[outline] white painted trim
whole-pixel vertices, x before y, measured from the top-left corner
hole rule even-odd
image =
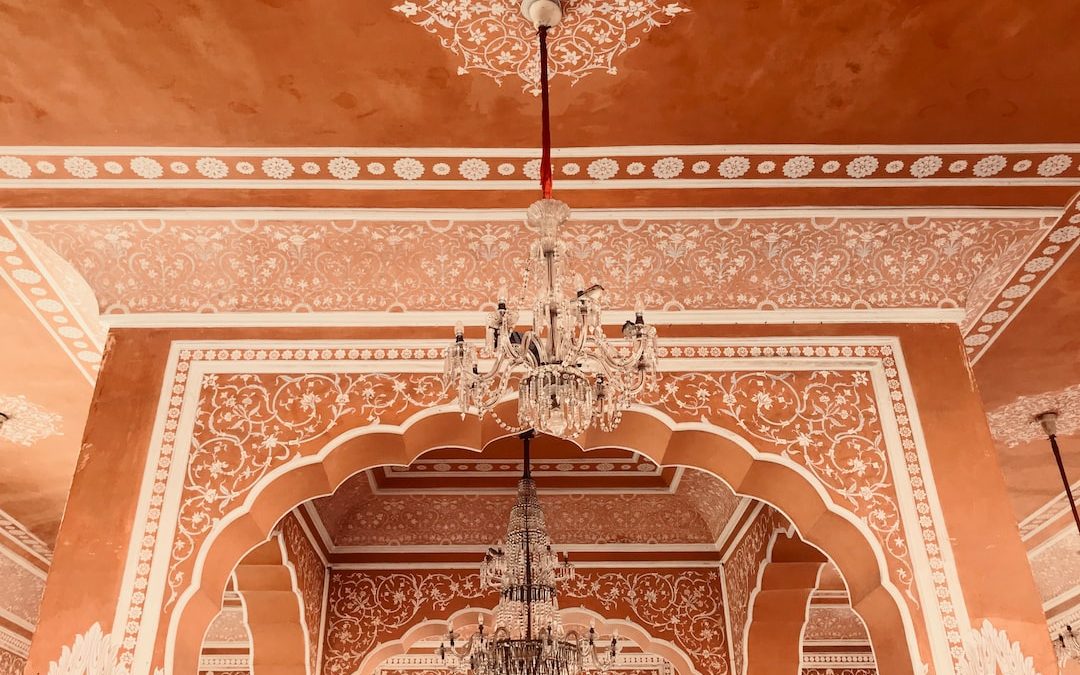
[[[15,654],[25,659],[28,655],[31,640],[4,627],[0,626],[0,648]]]
[[[320,514],[310,499],[302,505],[309,516],[316,529],[316,533],[323,544],[326,551],[331,555],[334,551],[335,545],[331,536],[327,530]]]
[[[494,209],[364,208],[268,207],[264,208],[236,207],[125,209],[103,208],[67,209],[40,208],[24,209],[0,209],[0,215],[12,220],[43,221],[74,219],[87,222],[123,219],[218,220],[244,219],[385,220],[425,222],[430,220],[483,221],[494,219],[524,220],[524,209]],[[897,218],[920,217],[991,218],[1007,219],[1060,217],[1064,210],[1057,205],[1044,207],[921,206],[911,207],[846,206],[826,207],[658,207],[636,208],[573,208],[574,218],[623,219],[806,218]]]
[[[1021,539],[1026,542],[1047,528],[1058,519],[1070,511],[1064,492],[1064,490],[1022,520],[1019,524],[1019,528],[1022,534]],[[1055,513],[1044,520],[1038,525],[1025,533],[1025,528],[1033,521],[1055,508],[1058,507]],[[1080,493],[1080,479],[1070,486],[1073,493]]]
[[[716,549],[720,550],[724,543],[731,535],[735,527],[746,512],[756,503],[761,503],[752,498],[735,494],[740,497],[739,502],[726,523],[724,527],[717,537],[715,544]],[[732,548],[739,542],[733,539]],[[730,486],[724,483],[725,487],[731,490]],[[745,534],[745,526],[742,533]]]
[[[740,639],[742,646],[743,661],[740,675],[747,675],[749,657],[748,646],[748,637],[750,628],[753,622],[754,607],[756,598],[761,589],[765,569],[770,564],[773,548],[782,530],[776,529],[770,535],[765,554],[757,569],[755,584],[748,597],[746,618]]]
[[[205,655],[200,655],[199,666],[199,672],[210,671],[249,670],[251,661],[249,655],[245,654],[221,654]]]
[[[47,579],[47,572],[34,564],[23,556],[5,546],[4,542],[7,538],[5,536],[5,540],[0,540],[0,554],[9,559],[18,566],[22,568],[43,582]]]
[[[574,561],[573,566],[578,569],[709,569],[715,570],[718,566],[718,561],[685,560],[672,559],[672,560],[620,561]],[[414,562],[333,563],[330,569],[337,570],[464,570],[475,571],[479,565],[477,561],[459,561],[455,562],[437,561],[431,562],[422,561]]]
[[[277,542],[283,565],[288,571],[290,577],[291,589],[297,603],[298,609],[299,622],[304,636],[304,665],[305,675],[315,675],[311,671],[311,652],[312,638],[309,634],[308,624],[306,620],[306,607],[301,589],[299,588],[298,575],[295,565],[289,557],[283,534],[279,530],[273,537]],[[239,594],[243,597],[243,593]]]
[[[1027,550],[1027,555],[1029,560],[1033,560],[1041,555],[1049,548],[1059,543],[1064,540],[1074,538],[1078,539],[1078,546],[1080,546],[1080,534],[1077,533],[1071,522],[1064,527],[1049,537]]]
[[[0,607],[0,618],[3,618],[20,627],[32,633],[36,630],[36,626],[24,618],[16,615],[3,607]]]
[[[734,653],[731,615],[730,610],[731,600],[726,579],[726,566],[721,563],[719,571],[723,604],[724,618],[724,628],[727,645],[728,669],[732,669],[734,662]]]
[[[1076,598],[1080,597],[1080,583],[1071,588],[1043,602],[1042,606],[1044,610],[1044,612]]]
[[[151,312],[100,315],[102,324],[109,328],[255,327],[302,327],[313,326],[384,327],[446,327],[448,331],[459,321],[467,326],[485,326],[487,313],[479,311],[412,311],[406,312],[344,311],[340,312],[233,312],[202,313],[192,312]],[[732,310],[707,310],[647,311],[646,316],[651,325],[737,325],[865,323],[961,323],[966,310],[959,308],[912,308],[842,309],[824,309]],[[630,310],[609,309],[605,313],[604,325],[621,325]],[[525,326],[530,320],[531,312],[521,312],[519,323]]]
[[[299,512],[299,507],[293,509],[293,516],[297,521],[309,544],[315,552],[317,556],[323,564],[324,567],[328,566],[328,561],[313,534],[310,530],[306,522]]]
[[[490,544],[467,545],[376,545],[362,546],[337,546],[332,550],[332,554],[417,554],[436,553],[459,554],[477,554],[481,556],[490,548]],[[601,544],[560,543],[556,547],[560,551],[573,553],[602,551],[617,553],[671,552],[676,553],[703,552],[716,553],[716,546],[712,543],[684,544]],[[709,561],[714,566],[719,566],[719,560]],[[575,567],[583,564],[575,561]],[[475,567],[477,563],[465,563]]]
[[[1019,305],[1013,310],[985,344],[981,345],[980,349],[970,361],[971,365],[976,364],[988,351],[998,338],[1006,331],[1008,327],[1022,312],[1041,289],[1065,263],[1080,246],[1080,238],[1077,238],[1064,254],[1060,256],[1053,266],[1047,271],[1021,300]],[[1047,239],[1040,240],[1040,245],[1045,244]]]
[[[539,154],[536,147],[432,147],[281,146],[139,146],[21,145],[17,146],[0,146],[0,154],[25,154],[39,156],[79,154],[89,156],[156,154],[180,157],[214,154],[224,156],[332,157],[338,155],[377,157],[404,155],[423,157],[504,157],[534,158]],[[879,144],[744,144],[565,146],[553,149],[553,157],[587,157],[596,154],[623,156],[682,154],[786,154],[811,153],[856,154],[871,153],[912,154],[921,153],[972,154],[992,152],[1067,153],[1080,152],[1080,143],[1060,142],[1037,143]]]
[[[50,547],[42,540],[19,521],[6,512],[0,509],[0,521],[5,521],[12,524],[27,536],[32,539],[44,549],[48,551]],[[51,560],[10,535],[4,534],[4,539],[12,542],[30,555],[46,564],[47,566],[51,566]]]
[[[755,500],[753,505],[754,511],[743,524],[728,550],[724,552],[721,561],[721,565],[726,565],[731,556],[733,551],[745,536],[747,532],[762,510],[765,506],[765,503],[759,500]]]
[[[316,675],[322,675],[324,655],[324,645],[326,640],[329,588],[331,573],[331,569],[328,565],[325,570],[320,617],[320,624],[318,644],[316,660]]]

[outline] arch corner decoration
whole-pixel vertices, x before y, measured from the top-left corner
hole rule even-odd
[[[114,620],[117,664],[121,672],[185,671],[199,655],[186,653],[184,633],[202,634],[217,608],[228,574],[247,551],[267,537],[280,518],[299,503],[330,493],[348,477],[375,466],[408,464],[426,450],[449,446],[477,450],[503,432],[492,419],[462,418],[448,407],[438,376],[441,353],[428,342],[403,340],[175,341],[171,345],[120,597]],[[666,367],[658,389],[644,397],[648,412],[630,411],[615,433],[586,433],[581,447],[630,447],[663,466],[679,465],[708,471],[742,494],[773,505],[790,519],[804,540],[830,555],[848,582],[853,605],[863,615],[871,635],[906,635],[903,663],[889,672],[918,675],[928,663],[936,673],[954,673],[970,626],[939,504],[933,483],[912,389],[897,338],[866,337],[678,339],[660,349]],[[239,468],[212,456],[208,442],[227,413],[235,442],[259,449]],[[859,471],[838,471],[836,451],[858,459]],[[868,470],[877,477],[871,489],[856,489]],[[943,575],[915,574],[916,568],[944,570]],[[157,602],[163,611],[141,611]],[[825,394],[832,404],[818,405]]]

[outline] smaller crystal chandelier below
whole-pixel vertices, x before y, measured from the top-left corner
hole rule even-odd
[[[530,471],[529,444],[533,433],[522,434],[524,445],[524,471],[518,486],[517,502],[511,511],[505,541],[488,550],[480,569],[481,585],[499,592],[499,600],[494,612],[495,626],[490,631],[480,616],[477,630],[463,646],[458,645],[458,636],[452,629],[437,652],[445,666],[455,672],[476,675],[579,675],[585,671],[605,672],[618,664],[621,646],[617,635],[613,635],[608,645],[599,646],[595,629],[591,627],[585,636],[564,629],[559,612],[557,584],[573,577],[574,571],[568,560],[554,552],[546,528],[544,515]]]

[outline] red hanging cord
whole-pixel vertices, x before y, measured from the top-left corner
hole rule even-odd
[[[547,26],[539,26],[538,31],[539,39],[540,61],[541,98],[542,106],[542,153],[540,173],[540,182],[543,198],[548,199],[552,197],[551,147],[548,73]]]

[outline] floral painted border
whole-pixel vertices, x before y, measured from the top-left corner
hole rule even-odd
[[[187,432],[178,426],[186,400],[194,401],[186,390],[192,366],[199,362],[211,374],[224,367],[228,372],[244,362],[345,360],[438,358],[439,350],[419,345],[398,344],[394,347],[361,349],[363,345],[326,347],[326,343],[302,341],[271,349],[266,343],[251,344],[239,341],[223,343],[179,343],[174,346],[174,359],[166,376],[174,395],[164,400],[159,423],[163,430],[151,454],[159,459],[148,464],[147,486],[149,499],[140,518],[143,525],[136,525],[130,585],[126,585],[117,609],[117,620],[127,629],[122,637],[118,667],[124,672],[133,665],[138,644],[140,653],[162,633],[146,626],[145,602],[165,591],[165,578],[151,579],[151,561],[171,561],[175,548],[158,550],[159,523],[163,515],[161,495],[166,492],[173,451],[188,442]],[[934,610],[922,610],[933,623],[942,627],[942,635],[955,662],[961,652],[961,636],[967,621],[962,612],[962,601],[947,553],[938,543],[947,540],[924,484],[920,444],[909,413],[911,393],[901,381],[902,373],[893,339],[852,338],[826,341],[795,339],[789,341],[724,341],[727,347],[705,339],[699,346],[682,345],[663,348],[661,356],[689,358],[833,358],[877,361],[884,375],[890,399],[884,401],[898,433],[905,464],[902,470],[919,518],[910,525],[922,540],[921,548],[931,569],[942,572],[929,576]],[[394,366],[388,362],[386,372],[394,372]]]
[[[1015,317],[1063,263],[1080,245],[1080,195],[1076,195],[1057,221],[1031,251],[1022,265],[1014,271],[1001,287],[997,295],[984,309],[976,321],[971,322],[964,334],[965,349],[971,363],[976,363]]]
[[[118,187],[279,188],[286,184],[298,189],[475,189],[483,185],[527,190],[539,177],[540,162],[533,149],[455,149],[313,148],[0,148],[0,187]],[[573,189],[639,188],[643,186],[694,187],[752,186],[757,187],[896,185],[956,185],[1080,184],[1080,148],[1071,145],[1022,147],[968,146],[874,146],[872,153],[859,146],[761,146],[713,146],[573,148],[556,153],[553,170],[564,186]]]

